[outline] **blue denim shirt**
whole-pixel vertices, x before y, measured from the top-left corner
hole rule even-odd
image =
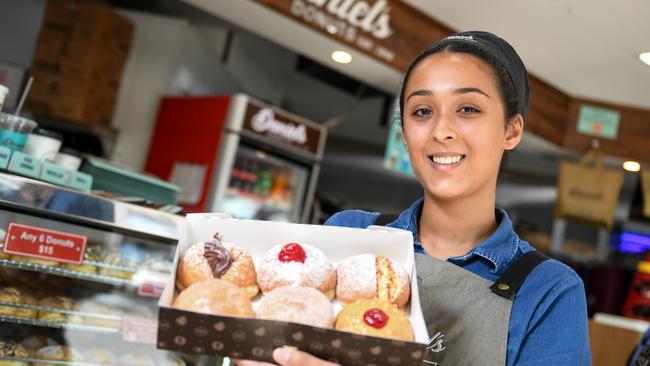
[[[547,260],[532,271],[514,299],[511,314],[506,358],[507,365],[572,366],[591,365],[591,358],[588,335],[587,312],[586,300],[583,282],[573,270],[556,260]],[[523,254],[535,249],[517,236],[505,211],[497,210],[496,214],[499,225],[496,231],[487,239],[464,255],[447,259],[448,261],[488,280],[495,281],[509,265]],[[324,225],[364,228],[373,224],[379,213],[355,210],[348,210],[333,215]],[[397,220],[387,226],[410,231],[413,235],[416,252],[423,252],[417,233],[418,222],[423,204],[422,197],[400,214]]]

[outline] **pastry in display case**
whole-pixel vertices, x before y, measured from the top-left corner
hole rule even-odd
[[[26,178],[0,172],[0,234],[5,237],[0,246],[0,366],[75,365],[172,365],[221,364],[221,359],[205,356],[185,355],[155,348],[157,322],[157,300],[171,273],[182,218],[165,212],[69,190]]]

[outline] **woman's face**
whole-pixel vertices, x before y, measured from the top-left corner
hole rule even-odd
[[[504,150],[512,149],[519,143],[523,129],[523,118],[518,114],[511,123],[506,124],[504,105],[498,89],[495,75],[490,66],[474,56],[463,53],[443,53],[432,55],[420,63],[412,72],[405,89],[403,119],[404,138],[414,170],[426,192],[437,199],[446,200],[472,196],[486,189],[494,191],[500,163]]]

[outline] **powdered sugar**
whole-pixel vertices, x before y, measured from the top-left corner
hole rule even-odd
[[[278,259],[278,255],[284,244],[280,244],[271,248],[266,254],[257,267],[258,283],[263,292],[267,292],[275,288],[286,286],[300,286],[317,288],[324,293],[333,289],[336,283],[336,276],[334,268],[328,257],[320,250],[310,245],[304,244],[300,244],[306,252],[306,259],[304,263],[296,262],[282,262]]]
[[[340,262],[337,267],[337,298],[342,301],[346,302],[350,302],[360,298],[374,298],[377,294],[376,267],[375,258],[375,254],[365,254],[351,257]]]

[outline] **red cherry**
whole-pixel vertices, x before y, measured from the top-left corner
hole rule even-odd
[[[366,324],[374,328],[379,329],[383,328],[387,324],[389,320],[389,316],[382,310],[377,308],[372,309],[368,310],[364,313],[363,318]]]
[[[278,255],[278,259],[282,262],[286,263],[289,262],[299,262],[304,263],[306,259],[306,253],[300,245],[296,243],[289,243],[284,245]]]

